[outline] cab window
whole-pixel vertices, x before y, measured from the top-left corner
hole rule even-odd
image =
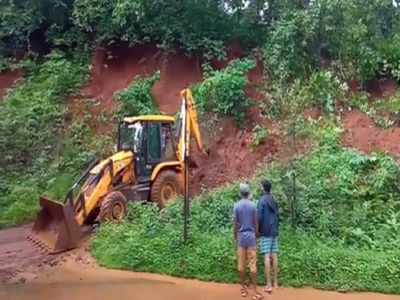
[[[147,153],[148,158],[147,156],[149,162],[153,162],[160,161],[161,157],[161,141],[160,124],[154,123],[149,123],[148,126]]]

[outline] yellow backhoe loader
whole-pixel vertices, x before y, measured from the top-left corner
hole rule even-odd
[[[43,197],[39,198],[41,209],[33,226],[30,238],[33,242],[46,249],[50,253],[57,253],[77,247],[84,234],[84,228],[94,223],[108,221],[119,221],[124,218],[127,213],[127,201],[149,201],[156,202],[161,209],[181,193],[184,185],[185,150],[190,149],[190,139],[194,138],[199,150],[204,153],[196,112],[190,89],[181,91],[182,103],[181,109],[177,118],[161,115],[152,115],[124,118],[119,127],[118,133],[117,152],[106,159],[95,162],[85,171],[68,192],[64,203],[57,202]]]

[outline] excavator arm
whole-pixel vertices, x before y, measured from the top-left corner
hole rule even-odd
[[[182,104],[178,122],[180,127],[179,129],[179,136],[177,152],[177,156],[180,163],[184,166],[185,154],[189,157],[190,148],[190,144],[192,137],[195,140],[198,150],[204,154],[206,154],[203,144],[201,136],[200,131],[195,105],[192,94],[190,89],[186,89],[182,91],[181,90]]]

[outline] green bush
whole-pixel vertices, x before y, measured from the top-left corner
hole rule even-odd
[[[81,49],[88,44],[89,40],[88,36],[83,36],[81,32],[77,30],[78,28],[73,26],[72,19],[72,13],[74,1],[68,0],[43,0],[39,1],[33,0],[14,0],[10,1],[0,1],[0,70],[1,68],[1,57],[8,58],[22,55],[20,54],[46,53],[49,49],[61,48],[71,50],[72,48]]]
[[[400,232],[399,196],[399,166],[390,158],[381,155],[367,156],[341,148],[338,142],[340,132],[334,127],[317,123],[314,137],[319,141],[319,148],[296,161],[294,171],[283,165],[274,163],[260,171],[251,185],[255,200],[260,196],[259,179],[268,178],[273,182],[273,193],[280,206],[282,229],[280,237],[281,284],[288,286],[310,286],[327,289],[374,291],[392,293],[400,293],[398,282],[400,278],[399,252],[398,247]],[[234,202],[238,200],[238,184],[232,184],[202,194],[191,203],[190,238],[185,246],[182,241],[182,201],[176,202],[159,213],[155,205],[134,205],[130,207],[128,219],[121,225],[110,224],[102,226],[92,243],[91,251],[100,264],[108,267],[167,274],[184,277],[223,282],[237,282],[238,278],[235,269],[235,253],[232,238],[231,220]],[[297,202],[293,205],[291,178],[293,171],[297,173]],[[291,222],[293,206],[295,210],[295,222]],[[289,224],[295,224],[296,229],[289,229]],[[258,279],[263,282],[262,271]],[[261,258],[259,268],[263,268]]]
[[[395,248],[390,251],[385,252],[356,248],[351,248],[332,242],[318,238],[299,232],[284,231],[281,240],[281,252],[280,257],[281,280],[286,284],[292,286],[312,286],[317,288],[344,291],[370,291],[399,294],[400,290],[397,283],[399,279],[399,251]]]
[[[365,93],[358,93],[348,99],[347,103],[351,108],[355,108],[361,111],[370,117],[374,122],[378,126],[386,129],[391,127],[400,121],[400,96],[396,95],[388,99],[385,99],[370,101],[369,94]]]
[[[158,114],[158,109],[156,103],[152,95],[151,90],[157,80],[158,81],[160,78],[160,73],[156,72],[155,74],[149,77],[144,77],[136,76],[133,81],[133,82],[129,87],[122,91],[117,93],[116,97],[121,103],[119,114],[122,116],[133,116],[153,114]]]
[[[272,78],[284,81],[296,78],[306,78],[317,65],[318,55],[312,52],[314,45],[316,20],[307,10],[294,10],[289,12],[283,18],[278,20],[271,29],[268,35],[268,39],[264,48],[264,60],[268,71]]]
[[[188,278],[195,278],[206,281],[225,282],[238,282],[238,275],[236,271],[236,259],[230,224],[233,202],[236,197],[237,189],[228,189],[228,194],[217,192],[215,198],[198,200],[193,203],[190,230],[190,238],[187,244],[182,243],[182,205],[178,203],[159,214],[154,206],[131,205],[130,210],[130,220],[120,225],[103,225],[90,246],[92,253],[100,264],[105,267],[165,274]],[[391,293],[400,293],[397,283],[400,278],[399,252],[396,247],[392,251],[380,252],[364,249],[348,248],[336,242],[318,238],[300,231],[295,232],[283,227],[280,236],[280,281],[282,285],[295,287],[310,286],[323,289],[371,291]],[[259,284],[264,284],[262,258],[258,257]]]
[[[398,32],[400,27],[399,12],[391,0],[362,2],[358,0],[341,1],[335,0],[320,0],[307,7],[300,8],[287,6],[276,20],[271,25],[267,33],[268,37],[264,46],[264,58],[268,70],[273,79],[288,80],[308,78],[312,72],[317,71],[332,63],[338,65],[342,76],[347,80],[357,79],[364,83],[369,80],[382,76],[398,79],[399,43]]]
[[[274,81],[268,84],[268,101],[264,105],[263,110],[269,117],[284,123],[287,121],[294,123],[293,126],[302,126],[301,122],[303,118],[304,109],[317,107],[324,113],[331,115],[336,112],[336,102],[345,99],[345,94],[348,89],[347,85],[341,82],[337,76],[331,71],[319,71],[311,74],[309,78],[301,80],[297,79],[290,83],[279,81]]]
[[[268,136],[269,135],[268,130],[266,127],[263,127],[259,125],[256,125],[252,130],[252,137],[251,146],[252,150],[254,150],[260,145],[264,143]]]
[[[5,57],[2,57],[0,54],[0,73],[7,70],[11,69],[11,68],[13,64],[13,59]]]
[[[44,193],[59,200],[63,200],[65,193],[82,167],[87,161],[98,149],[96,139],[92,139],[92,135],[87,126],[73,122],[68,130],[64,125],[65,98],[70,95],[84,82],[88,72],[87,63],[87,57],[73,58],[56,53],[52,53],[44,62],[23,61],[26,77],[13,89],[0,104],[0,150],[2,154],[0,158],[0,204],[2,208],[0,212],[0,227],[15,225],[31,220],[37,212],[39,196]]]
[[[312,71],[320,69],[322,58],[328,61],[337,61],[343,70],[352,70],[351,76],[355,75],[363,82],[378,76],[388,76],[399,79],[399,46],[400,10],[393,4],[393,0],[371,0],[367,2],[358,0],[320,0],[312,2],[296,1],[230,1],[222,0],[208,1],[188,0],[184,1],[166,0],[74,0],[41,0],[16,0],[0,2],[0,69],[8,65],[3,63],[9,58],[21,53],[46,52],[48,48],[74,49],[85,48],[90,44],[99,44],[108,45],[123,42],[130,45],[152,43],[163,49],[171,50],[179,48],[190,54],[201,54],[207,60],[225,58],[226,48],[232,41],[240,41],[246,50],[262,46],[265,51],[265,60],[270,74],[276,79],[308,78]],[[30,43],[32,39],[38,43]]]
[[[98,41],[106,43],[110,41],[124,41],[134,45],[145,42],[155,42],[163,49],[172,49],[178,46],[189,53],[196,53],[203,52],[218,58],[223,52],[223,47],[219,49],[213,46],[221,45],[230,40],[239,39],[250,45],[257,42],[263,29],[254,22],[253,18],[246,18],[246,12],[257,10],[254,6],[245,10],[240,3],[230,2],[229,7],[238,12],[233,16],[226,12],[226,2],[221,0],[200,2],[193,0],[179,2],[168,0],[159,1],[137,0],[108,1],[100,0],[77,0],[74,4],[73,19],[76,25],[87,32],[95,33]]]
[[[2,197],[0,197],[0,206],[2,207],[2,211],[0,213],[0,228],[11,225],[23,223],[28,221],[32,219],[36,214],[39,204],[38,200],[39,198],[38,189],[35,183],[31,181],[26,181],[28,182],[13,185],[8,193]]]
[[[248,82],[247,77],[248,71],[255,67],[255,61],[248,59],[241,60],[234,60],[224,69],[215,71],[211,71],[207,78],[201,83],[195,86],[193,90],[196,101],[197,107],[200,113],[211,112],[217,113],[220,117],[232,117],[240,124],[242,124],[244,120],[245,114],[250,106],[250,101],[246,95],[245,88]]]
[[[0,166],[5,170],[14,170],[19,167],[30,167],[34,159],[40,157],[49,157],[55,153],[57,143],[62,131],[63,117],[63,97],[75,91],[85,79],[88,70],[85,58],[69,59],[58,53],[52,53],[47,61],[42,64],[31,62],[25,63],[27,75],[20,85],[13,89],[0,104],[0,150],[2,154],[0,158]]]
[[[321,107],[322,111],[329,113],[334,113],[336,109],[336,100],[341,100],[347,87],[346,85],[341,83],[338,78],[328,71],[322,71],[313,73],[304,88],[302,92],[305,98],[307,96],[311,104]]]
[[[63,202],[67,192],[74,182],[92,159],[97,158],[102,158],[104,154],[109,154],[111,142],[110,137],[99,136],[95,136],[82,121],[77,121],[72,124],[70,129],[63,137],[62,143],[59,146],[59,154],[55,157],[40,157],[35,160],[33,166],[23,171],[19,170],[7,173],[0,173],[0,205],[2,209],[0,212],[0,228],[18,225],[32,220],[36,215],[39,205],[39,197],[43,195],[49,198]]]

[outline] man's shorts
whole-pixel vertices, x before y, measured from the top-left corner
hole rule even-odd
[[[265,255],[266,254],[271,254],[278,253],[278,238],[276,237],[261,237],[260,240],[260,250],[261,254]]]
[[[238,263],[238,271],[242,272],[246,270],[246,266],[248,266],[250,270],[251,273],[256,273],[257,271],[256,260],[257,262],[256,248],[246,248],[238,247],[237,251]]]

